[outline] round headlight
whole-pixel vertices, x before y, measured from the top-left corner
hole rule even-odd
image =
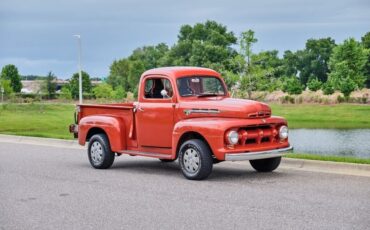
[[[227,138],[228,143],[234,145],[238,143],[239,139],[239,135],[237,131],[233,130],[232,130],[228,132],[226,136]]]
[[[284,139],[288,138],[288,127],[284,125],[280,127],[279,131],[279,135],[280,139],[284,140]]]

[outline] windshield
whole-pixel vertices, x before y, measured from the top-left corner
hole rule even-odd
[[[220,79],[216,78],[217,77],[203,76],[193,76],[191,77],[187,77],[179,78],[177,81],[177,85],[179,92],[182,97],[196,96],[200,97],[205,96],[203,97],[210,96],[224,96],[225,94],[225,89]]]

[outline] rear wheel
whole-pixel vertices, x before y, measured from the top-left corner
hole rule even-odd
[[[179,153],[179,161],[181,169],[183,174],[187,179],[194,180],[200,180],[204,179],[208,177],[212,171],[213,165],[213,160],[212,156],[211,151],[207,145],[201,140],[196,139],[192,139],[185,142],[181,145]]]
[[[274,157],[276,158],[271,158],[255,160],[250,160],[250,163],[251,165],[256,171],[261,172],[270,172],[276,169],[279,165],[281,161],[281,157]]]
[[[88,156],[90,163],[94,168],[99,169],[105,169],[109,168],[113,164],[115,155],[114,154],[111,150],[109,141],[106,135],[104,134],[96,134],[91,137],[91,138],[89,142],[88,149]]]

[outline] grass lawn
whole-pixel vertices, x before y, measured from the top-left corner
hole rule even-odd
[[[74,104],[36,104],[8,104],[0,105],[0,133],[30,136],[47,137],[68,139],[72,139],[72,135],[68,131],[68,125],[73,123]],[[285,117],[288,121],[290,128],[338,128],[342,129],[359,128],[370,128],[370,105],[364,105],[347,104],[331,105],[305,104],[291,105],[271,104],[273,114]]]
[[[337,162],[353,163],[362,164],[370,164],[370,159],[366,158],[365,159],[361,158],[350,157],[330,156],[324,156],[312,154],[301,154],[291,153],[284,156],[287,158],[303,159],[312,160],[328,161]]]
[[[311,104],[270,104],[273,115],[283,116],[287,119],[290,128],[309,128],[340,129],[367,128],[370,128],[370,105],[344,104],[329,105]]]
[[[5,104],[0,106],[0,133],[5,134],[21,135],[26,136],[46,137],[66,139],[73,139],[73,135],[68,132],[68,125],[74,123],[74,119],[73,115],[75,106],[71,104]]]

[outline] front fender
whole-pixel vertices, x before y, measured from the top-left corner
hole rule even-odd
[[[93,129],[99,129],[103,130],[108,137],[110,143],[111,149],[114,152],[125,149],[126,147],[126,139],[125,135],[126,135],[125,129],[124,122],[121,118],[112,116],[96,115],[91,116],[87,116],[81,119],[78,126],[79,130],[78,135],[79,145],[85,145],[88,133]]]
[[[181,137],[185,134],[189,132],[194,132],[199,134],[204,137],[211,149],[216,158],[218,158],[218,150],[221,144],[223,146],[223,137],[225,129],[224,125],[220,121],[211,119],[197,118],[193,119],[190,119],[179,121],[174,127],[172,143],[173,148],[172,155],[175,159],[177,152],[177,147],[179,143]]]

